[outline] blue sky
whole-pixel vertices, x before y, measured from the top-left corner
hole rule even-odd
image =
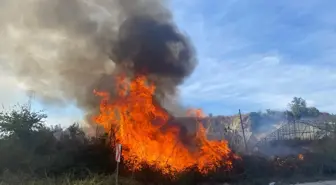
[[[199,64],[194,73],[180,87],[180,98],[184,105],[201,108],[207,113],[228,115],[237,113],[239,108],[244,112],[272,109],[285,109],[294,96],[300,96],[307,100],[308,105],[315,106],[323,111],[336,112],[336,61],[336,0],[281,0],[277,1],[263,0],[172,0],[170,5],[179,28],[191,39],[196,49]],[[63,123],[82,119],[81,114],[74,106],[64,108],[46,107],[34,101],[34,109],[45,109],[50,117],[51,123]],[[17,82],[13,79],[0,75],[0,83],[4,90],[0,93],[1,101],[8,106],[13,100],[4,97],[12,96],[18,102],[27,101],[24,93],[18,91]]]
[[[324,111],[336,112],[336,100],[333,96],[336,92],[336,18],[336,1],[328,0],[321,1],[317,0],[294,1],[290,0],[273,1],[265,0],[215,0],[209,1],[197,0],[193,1],[189,0],[184,1],[176,0],[171,3],[178,26],[192,39],[197,51],[199,65],[191,77],[181,87],[181,100],[188,105],[202,107],[207,113],[220,114],[234,114],[240,109],[245,112],[263,110],[268,108],[275,109],[285,109],[288,103],[295,96],[300,96],[307,100],[308,105],[315,106]]]

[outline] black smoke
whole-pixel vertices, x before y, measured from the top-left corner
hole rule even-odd
[[[87,114],[88,118],[97,112],[99,105],[99,100],[93,93],[94,89],[109,91],[113,95],[115,91],[114,77],[122,73],[131,78],[140,74],[146,74],[151,82],[157,84],[157,97],[162,106],[170,110],[181,110],[179,103],[171,103],[178,96],[177,88],[193,71],[196,65],[195,53],[190,41],[177,27],[174,21],[172,13],[168,8],[166,1],[158,0],[97,0],[93,1],[83,0],[29,0],[25,1],[17,0],[2,0],[0,8],[0,26],[1,34],[0,57],[6,60],[0,60],[0,69],[8,71],[24,84],[27,90],[35,91],[35,96],[43,102],[50,105],[59,105],[63,106],[70,103],[74,103]]]

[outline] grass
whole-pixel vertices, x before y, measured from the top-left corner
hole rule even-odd
[[[114,185],[115,183],[115,175],[103,176],[105,175],[95,175],[93,174],[88,176],[87,178],[79,180],[77,179],[73,179],[71,175],[66,175],[62,177],[54,178],[47,177],[43,178],[34,178],[32,175],[19,173],[14,174],[9,172],[6,172],[0,176],[0,185]],[[121,185],[140,185],[140,183],[138,183],[132,180],[123,178],[120,178],[118,184]]]

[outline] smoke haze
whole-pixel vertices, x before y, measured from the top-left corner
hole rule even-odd
[[[170,97],[176,97],[177,85],[181,84],[185,78],[191,74],[196,65],[194,50],[186,37],[178,31],[173,21],[171,13],[167,8],[166,2],[161,0],[31,0],[1,0],[0,5],[0,69],[12,73],[20,81],[24,83],[27,90],[34,90],[37,98],[50,105],[62,105],[74,103],[90,117],[97,110],[99,102],[93,94],[93,89],[108,91],[113,94],[115,87],[113,76],[120,73],[128,74],[130,77],[140,73],[146,73],[151,81],[157,84],[157,94],[163,102],[172,102],[166,99]],[[175,110],[180,106],[175,103],[163,104],[169,110]]]

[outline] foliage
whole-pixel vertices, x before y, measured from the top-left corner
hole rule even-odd
[[[315,107],[308,107],[307,109],[306,116],[311,117],[318,117],[320,115],[320,111]]]
[[[307,107],[306,100],[300,97],[294,97],[292,101],[289,104],[290,109],[295,119],[299,119],[303,117],[318,117],[320,114],[320,112],[317,108],[313,107]]]
[[[26,139],[36,132],[44,128],[44,119],[48,117],[47,116],[41,112],[31,112],[28,108],[27,106],[22,106],[17,110],[15,109],[9,112],[1,112],[0,115],[0,131],[3,135],[18,138],[16,139],[24,140]]]
[[[6,170],[14,172],[19,172],[31,173],[42,176],[46,174],[53,175],[58,175],[71,172],[84,177],[88,170],[101,173],[110,172],[114,170],[115,164],[111,161],[112,149],[106,145],[105,137],[90,138],[86,137],[82,129],[80,129],[78,124],[74,124],[65,129],[58,127],[50,128],[45,126],[44,120],[47,116],[42,112],[37,112],[31,111],[24,106],[9,112],[0,112],[0,130],[2,134],[0,141],[0,173]]]
[[[0,175],[0,185],[9,184],[33,184],[37,185],[41,184],[76,184],[80,185],[101,184],[114,184],[114,178],[113,174],[116,166],[113,158],[114,152],[106,135],[88,138],[78,124],[74,124],[64,129],[59,126],[53,127],[47,127],[44,122],[46,115],[42,112],[37,112],[31,111],[24,106],[7,112],[0,113],[0,132],[4,134],[0,138]],[[313,144],[313,152],[304,154],[304,160],[298,160],[297,156],[288,156],[284,158],[276,158],[270,159],[254,155],[242,156],[242,160],[233,160],[234,169],[230,170],[224,169],[219,169],[206,175],[199,174],[196,170],[191,169],[174,179],[161,175],[158,171],[149,167],[133,173],[123,167],[122,162],[120,168],[120,176],[132,177],[143,184],[195,184],[199,182],[229,182],[233,184],[262,184],[270,182],[271,180],[286,179],[291,179],[299,177],[308,178],[318,176],[331,177],[336,175],[336,151],[334,146],[335,138],[325,138],[324,140]],[[262,124],[257,125],[255,129],[260,129],[269,121],[275,121],[287,115],[294,114],[290,111],[286,112],[268,110],[265,112],[254,112],[249,115],[252,122]],[[135,181],[122,179],[120,184],[136,184]],[[312,109],[311,112],[318,112]],[[300,101],[300,105],[305,105]]]
[[[299,119],[305,114],[306,114],[307,108],[306,101],[300,97],[298,98],[299,97],[294,97],[292,101],[289,104],[290,109],[294,116],[294,118]]]
[[[276,111],[268,109],[264,112],[251,112],[249,115],[251,124],[251,128],[253,132],[262,132],[265,130],[269,130],[272,125],[276,124],[282,121],[291,121],[298,120],[302,118],[316,118],[320,116],[321,116],[321,114],[319,110],[315,107],[307,107],[307,105],[306,100],[300,97],[294,97],[292,101],[288,104],[290,110],[282,111]]]

